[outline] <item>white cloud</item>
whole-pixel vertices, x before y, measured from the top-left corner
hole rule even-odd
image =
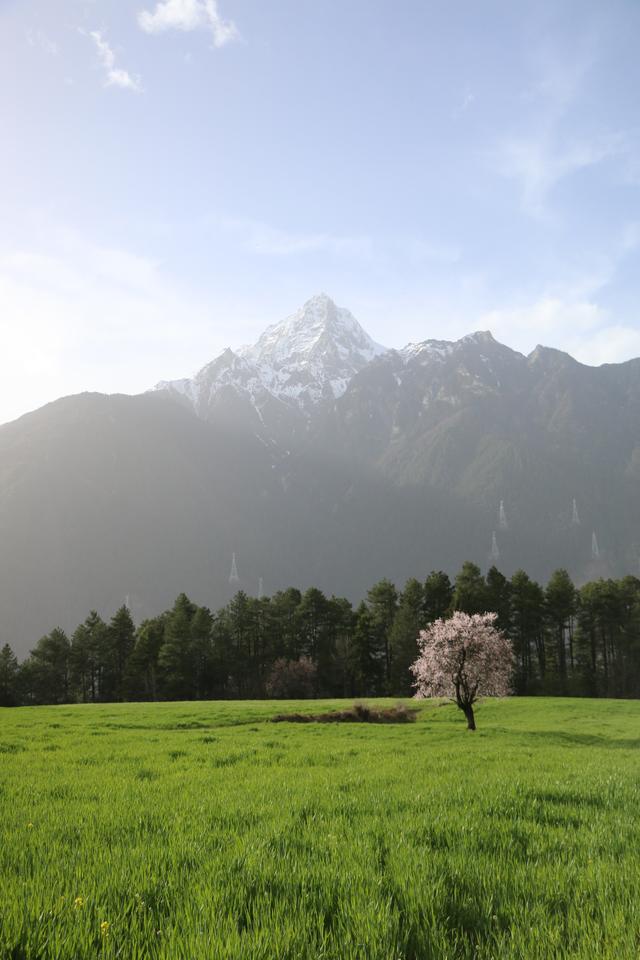
[[[640,329],[614,322],[605,308],[590,300],[573,300],[555,296],[544,296],[531,304],[492,310],[482,315],[477,323],[480,328],[489,329],[499,341],[527,353],[538,343],[565,351],[582,363],[593,365],[622,362],[633,357],[640,357]]]
[[[535,338],[538,343],[566,348],[566,342],[588,334],[605,321],[606,315],[598,305],[589,301],[571,301],[551,296],[544,296],[533,303],[518,307],[494,309],[483,314],[479,320],[480,325],[491,330],[497,338],[510,345],[518,346],[528,351],[536,344],[531,341]]]
[[[140,77],[131,75],[128,71],[116,66],[114,53],[108,42],[104,38],[101,31],[91,31],[89,35],[94,41],[100,62],[105,71],[105,87],[113,86],[139,93],[142,89]]]
[[[526,353],[539,343],[566,351],[583,363],[594,365],[612,362],[621,362],[640,355],[640,329],[611,316],[608,310],[599,303],[603,292],[612,284],[619,268],[640,243],[640,222],[628,221],[617,234],[608,238],[605,253],[581,258],[579,270],[565,264],[562,269],[563,281],[547,288],[532,302],[524,301],[488,311],[480,316],[479,325],[492,331],[497,339]]]
[[[501,138],[491,156],[498,173],[517,182],[520,186],[522,210],[534,218],[543,220],[550,218],[549,201],[553,189],[563,180],[580,171],[594,166],[624,151],[624,138],[619,134],[601,130],[572,133],[571,111],[582,95],[586,80],[596,59],[592,37],[586,36],[575,53],[562,55],[543,47],[533,53],[536,80],[519,102],[519,118],[524,117],[524,127]]]
[[[218,352],[225,344],[212,330],[212,312],[209,306],[178,287],[159,262],[126,250],[95,245],[73,231],[55,230],[42,239],[39,249],[21,249],[0,257],[0,424],[57,397],[85,390],[140,392],[161,379],[184,375]]]
[[[596,332],[584,342],[575,345],[575,357],[585,364],[597,365],[605,363],[617,363],[640,357],[640,330],[625,325],[611,324]]]
[[[541,220],[548,215],[547,203],[550,193],[561,180],[583,169],[593,166],[618,153],[620,149],[620,138],[616,136],[605,136],[589,141],[574,141],[565,145],[559,144],[557,133],[553,130],[529,137],[505,139],[500,146],[498,156],[498,169],[500,173],[519,182],[523,209],[530,215]]]
[[[173,29],[191,31],[202,28],[210,30],[213,37],[214,46],[221,47],[239,37],[238,31],[233,21],[225,21],[219,13],[217,0],[160,0],[153,11],[143,10],[138,14],[138,23],[144,31],[151,34]]]

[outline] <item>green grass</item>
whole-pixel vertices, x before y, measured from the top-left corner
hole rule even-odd
[[[187,703],[29,708],[0,711],[0,959],[10,960],[77,960],[92,957],[252,960],[447,958],[572,958],[621,960],[640,957],[640,702],[514,699],[480,704],[476,734],[467,733],[461,713],[451,706],[425,703],[417,723],[406,725],[271,724],[268,718],[284,709],[336,709],[345,703]]]

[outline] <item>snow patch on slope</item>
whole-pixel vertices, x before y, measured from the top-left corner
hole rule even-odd
[[[420,343],[410,343],[399,352],[405,363],[416,359],[422,363],[434,360],[442,362],[455,350],[456,342],[433,340],[428,340]]]

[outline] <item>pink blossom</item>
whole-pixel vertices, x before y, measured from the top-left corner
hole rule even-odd
[[[512,692],[513,653],[510,641],[494,626],[498,615],[491,613],[469,615],[457,611],[450,619],[436,621],[420,633],[418,640],[420,655],[411,668],[415,678],[416,698],[448,696],[455,701],[467,718],[469,729],[475,729],[472,705],[481,696],[505,696]]]

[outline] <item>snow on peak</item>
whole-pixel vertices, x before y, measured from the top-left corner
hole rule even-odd
[[[432,360],[442,361],[452,353],[455,347],[455,343],[450,341],[428,340],[417,343],[410,343],[399,352],[403,359],[406,361],[417,359],[422,363]]]
[[[443,361],[452,354],[457,353],[467,347],[485,347],[497,344],[490,331],[476,331],[455,341],[435,340],[428,340],[416,343],[410,343],[398,352],[405,362],[416,360],[423,364],[433,361]]]
[[[339,307],[325,294],[320,294],[307,301],[301,309],[280,323],[270,326],[254,345],[241,348],[238,352],[240,356],[258,367],[265,383],[276,396],[291,398],[304,407],[324,399],[336,398],[344,392],[351,377],[376,356],[385,352],[385,348],[374,342],[348,310]]]
[[[335,351],[347,362],[360,366],[386,350],[371,339],[348,309],[340,308],[325,294],[319,294],[309,300],[294,314],[277,324],[272,325],[264,332],[255,345],[241,348],[239,355],[261,362],[279,365],[284,363],[308,361],[320,356],[329,356]]]
[[[496,343],[491,332],[487,330],[488,331],[476,331],[465,336],[458,342],[467,343],[483,344],[492,343]]]
[[[301,309],[281,322],[268,327],[255,344],[242,347],[235,352],[228,350],[206,366],[192,379],[163,384],[164,389],[172,389],[189,399],[198,412],[204,411],[222,386],[232,386],[240,392],[247,393],[256,407],[267,394],[305,410],[324,399],[335,399],[344,393],[351,378],[373,358],[386,352],[385,348],[374,342],[348,310],[339,307],[325,294],[320,294],[307,301]]]

